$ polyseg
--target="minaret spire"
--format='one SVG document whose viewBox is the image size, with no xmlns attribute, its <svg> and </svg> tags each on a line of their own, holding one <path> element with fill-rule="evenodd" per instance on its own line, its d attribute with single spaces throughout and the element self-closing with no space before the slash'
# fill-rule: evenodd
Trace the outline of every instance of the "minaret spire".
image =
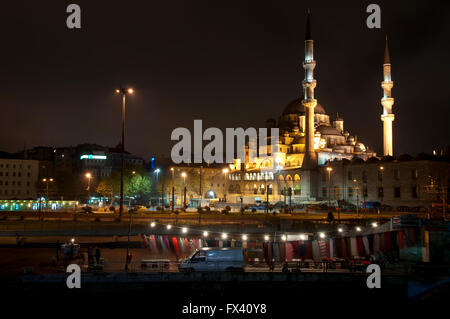
<svg viewBox="0 0 450 319">
<path fill-rule="evenodd" d="M 386 34 L 385 52 L 384 55 L 384 64 L 390 64 L 390 57 L 388 45 L 388 39 Z"/>
<path fill-rule="evenodd" d="M 383 107 L 383 114 L 381 115 L 381 119 L 383 123 L 383 156 L 393 156 L 393 144 L 392 123 L 395 117 L 392 111 L 392 107 L 394 103 L 394 98 L 392 98 L 391 91 L 394 84 L 391 77 L 391 67 L 387 35 L 386 37 L 385 52 L 384 56 L 383 73 L 383 81 L 381 82 L 381 86 L 383 90 L 383 98 L 381 99 L 381 103 Z"/>
<path fill-rule="evenodd" d="M 302 104 L 305 109 L 305 154 L 302 167 L 309 169 L 317 166 L 317 157 L 314 148 L 314 109 L 317 104 L 317 101 L 314 97 L 314 90 L 316 86 L 316 81 L 314 78 L 314 69 L 316 65 L 316 61 L 314 59 L 314 47 L 311 29 L 311 19 L 309 9 L 308 8 L 305 39 L 305 55 L 303 65 L 305 72 L 305 77 L 302 82 L 303 92 L 303 97 Z"/>
<path fill-rule="evenodd" d="M 308 8 L 307 13 L 307 23 L 306 27 L 305 40 L 312 40 L 312 33 L 311 24 L 310 11 Z"/>
</svg>

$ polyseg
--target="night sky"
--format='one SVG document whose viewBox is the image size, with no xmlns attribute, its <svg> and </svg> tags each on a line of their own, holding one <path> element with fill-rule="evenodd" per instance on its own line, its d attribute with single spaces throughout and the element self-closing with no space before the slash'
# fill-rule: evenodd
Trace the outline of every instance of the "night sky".
<svg viewBox="0 0 450 319">
<path fill-rule="evenodd" d="M 63 146 L 91 143 L 113 146 L 120 142 L 121 100 L 113 91 L 122 84 L 132 86 L 137 93 L 128 99 L 126 149 L 147 159 L 154 154 L 170 154 L 172 130 L 178 126 L 192 128 L 194 119 L 203 119 L 205 127 L 263 127 L 267 118 L 278 118 L 287 104 L 301 95 L 301 81 L 305 75 L 301 65 L 304 55 L 305 11 L 310 6 L 317 65 L 314 76 L 317 80 L 316 97 L 333 118 L 337 111 L 344 119 L 345 129 L 380 154 L 382 149 L 381 96 L 382 67 L 385 35 L 389 36 L 394 88 L 394 154 L 428 152 L 449 144 L 449 93 L 450 13 L 448 1 L 329 1 L 197 1 L 18 1 L 3 3 L 0 15 L 1 49 L 0 92 L 0 150 L 13 152 L 39 145 Z M 66 27 L 66 5 L 76 3 L 81 6 L 82 30 L 71 30 Z M 382 29 L 367 29 L 365 22 L 367 17 L 366 8 L 369 3 L 379 3 L 382 11 Z"/>
</svg>

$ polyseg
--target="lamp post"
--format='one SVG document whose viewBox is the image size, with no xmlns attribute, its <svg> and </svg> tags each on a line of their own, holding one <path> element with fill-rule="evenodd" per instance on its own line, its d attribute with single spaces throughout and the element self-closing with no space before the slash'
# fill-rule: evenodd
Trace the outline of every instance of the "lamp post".
<svg viewBox="0 0 450 319">
<path fill-rule="evenodd" d="M 119 88 L 121 89 L 116 89 L 116 93 L 122 95 L 122 130 L 121 153 L 121 169 L 120 192 L 120 201 L 119 218 L 121 218 L 123 213 L 124 188 L 124 156 L 125 144 L 124 146 L 125 138 L 125 122 L 126 100 L 126 95 L 129 94 L 133 94 L 134 90 L 131 88 Z M 128 254 L 127 256 L 127 261 L 128 259 Z"/>
<path fill-rule="evenodd" d="M 225 183 L 224 200 L 226 204 L 227 201 L 227 194 L 228 182 L 227 175 L 229 171 L 228 168 L 224 168 L 222 171 L 223 175 L 224 173 L 225 179 Z"/>
<path fill-rule="evenodd" d="M 134 188 L 133 179 L 136 173 L 136 171 L 132 171 L 132 177 L 130 183 L 131 183 L 131 187 L 130 191 L 131 191 L 129 202 L 129 208 L 131 207 L 134 201 Z"/>
<path fill-rule="evenodd" d="M 160 169 L 158 168 L 157 167 L 154 171 L 154 172 L 156 175 L 156 186 L 157 196 L 158 206 L 159 204 L 160 199 L 158 186 L 159 178 Z"/>
<path fill-rule="evenodd" d="M 180 175 L 183 177 L 184 183 L 184 195 L 183 206 L 183 210 L 187 209 L 186 208 L 186 178 L 187 174 L 184 172 Z"/>
<path fill-rule="evenodd" d="M 358 218 L 359 216 L 359 184 L 357 180 L 358 179 L 354 179 L 353 181 L 356 185 L 355 190 L 356 188 L 357 202 L 356 208 L 357 216 Z"/>
<path fill-rule="evenodd" d="M 269 197 L 267 185 L 267 175 L 266 172 L 264 175 L 265 187 L 266 198 L 265 211 L 267 215 L 269 212 Z"/>
<path fill-rule="evenodd" d="M 88 206 L 90 203 L 90 186 L 91 182 L 92 174 L 88 172 L 88 173 L 85 174 L 85 176 L 88 180 L 88 185 L 87 189 L 88 193 Z"/>
<path fill-rule="evenodd" d="M 173 167 L 169 170 L 171 170 L 172 180 L 171 179 L 172 186 L 171 184 L 172 191 L 172 195 L 171 204 L 172 212 L 174 212 L 174 201 L 175 193 L 174 195 L 175 190 L 174 185 L 174 169 Z"/>
<path fill-rule="evenodd" d="M 383 203 L 384 195 L 383 181 L 383 177 L 384 167 L 382 166 L 379 167 L 380 179 L 381 191 L 379 195 L 380 195 L 380 207 L 378 211 L 377 221 L 379 222 L 380 215 Z"/>
<path fill-rule="evenodd" d="M 53 178 L 44 178 L 42 181 L 46 183 L 46 208 L 48 208 L 48 204 L 49 190 L 49 182 L 53 182 Z"/>
<path fill-rule="evenodd" d="M 328 166 L 326 169 L 328 173 L 328 207 L 332 206 L 331 205 L 331 196 L 330 192 L 331 184 L 331 173 L 333 170 L 333 168 Z"/>
</svg>

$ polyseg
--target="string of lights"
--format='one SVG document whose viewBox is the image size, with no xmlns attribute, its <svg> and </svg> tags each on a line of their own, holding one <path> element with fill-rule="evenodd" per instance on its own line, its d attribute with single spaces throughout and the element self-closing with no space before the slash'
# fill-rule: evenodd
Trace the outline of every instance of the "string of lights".
<svg viewBox="0 0 450 319">
<path fill-rule="evenodd" d="M 298 232 L 275 231 L 272 235 L 268 234 L 254 233 L 248 233 L 238 232 L 240 233 L 214 231 L 203 229 L 193 228 L 189 228 L 186 226 L 177 226 L 170 224 L 159 224 L 155 221 L 150 222 L 150 228 L 155 229 L 159 225 L 164 226 L 167 231 L 179 229 L 182 235 L 186 235 L 190 233 L 194 235 L 202 236 L 206 239 L 212 235 L 219 235 L 222 240 L 233 239 L 236 237 L 240 237 L 242 241 L 246 241 L 250 238 L 258 238 L 262 237 L 265 241 L 269 241 L 273 239 L 279 238 L 283 241 L 294 240 L 308 240 L 311 238 L 318 238 L 323 239 L 333 237 L 334 232 L 330 231 L 326 232 L 322 231 L 313 233 L 309 232 L 301 232 L 299 235 Z M 341 226 L 339 226 L 336 231 L 342 235 L 345 230 L 349 231 L 350 229 L 345 229 Z M 353 228 L 358 233 L 363 231 L 363 227 L 359 225 Z M 377 221 L 370 224 L 373 229 L 378 227 Z"/>
</svg>

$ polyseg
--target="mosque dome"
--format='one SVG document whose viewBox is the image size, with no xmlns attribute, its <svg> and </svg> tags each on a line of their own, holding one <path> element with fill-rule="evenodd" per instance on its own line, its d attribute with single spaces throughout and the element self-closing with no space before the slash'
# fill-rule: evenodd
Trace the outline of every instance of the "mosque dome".
<svg viewBox="0 0 450 319">
<path fill-rule="evenodd" d="M 292 101 L 287 105 L 283 111 L 283 115 L 293 114 L 297 114 L 301 115 L 305 114 L 305 109 L 302 104 L 303 97 Z M 316 107 L 314 109 L 314 113 L 317 114 L 326 114 L 325 110 L 324 109 L 321 104 L 317 103 Z"/>
</svg>

